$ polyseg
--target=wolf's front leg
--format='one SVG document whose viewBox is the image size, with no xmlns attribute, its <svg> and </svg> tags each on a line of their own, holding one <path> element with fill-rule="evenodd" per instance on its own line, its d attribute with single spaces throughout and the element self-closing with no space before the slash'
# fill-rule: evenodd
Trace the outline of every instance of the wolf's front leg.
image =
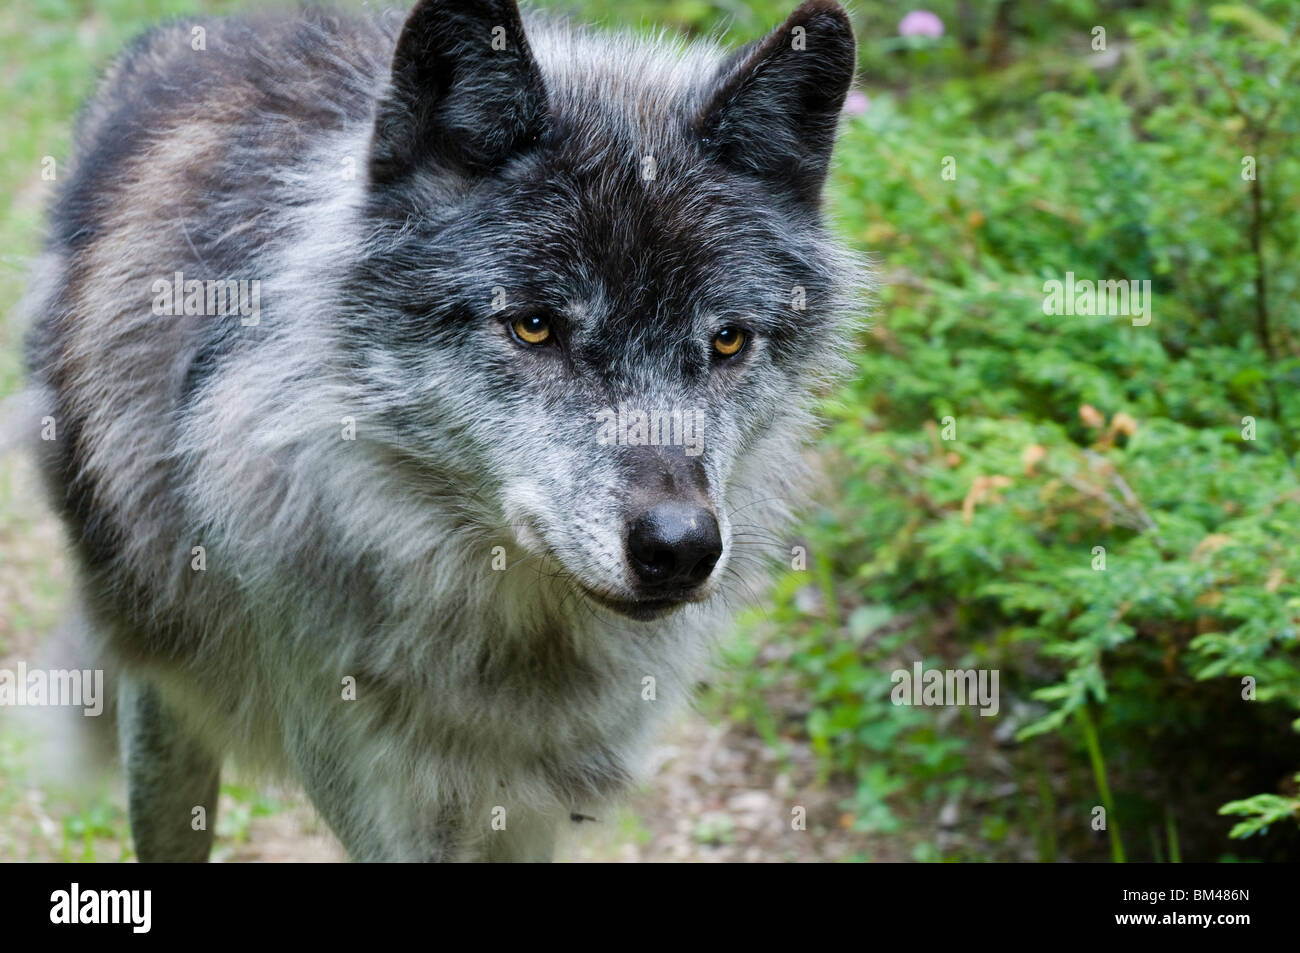
<svg viewBox="0 0 1300 953">
<path fill-rule="evenodd" d="M 127 780 L 131 833 L 140 862 L 201 862 L 208 859 L 215 827 L 221 758 L 208 750 L 185 726 L 151 683 L 123 674 L 120 685 L 118 721 L 120 743 Z"/>
</svg>

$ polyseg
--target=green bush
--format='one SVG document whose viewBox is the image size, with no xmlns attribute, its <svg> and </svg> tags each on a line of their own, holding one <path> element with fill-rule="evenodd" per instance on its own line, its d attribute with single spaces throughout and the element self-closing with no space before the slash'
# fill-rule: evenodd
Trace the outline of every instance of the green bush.
<svg viewBox="0 0 1300 953">
<path fill-rule="evenodd" d="M 1210 859 L 1225 855 L 1231 823 L 1216 811 L 1247 817 L 1232 836 L 1271 832 L 1233 849 L 1244 856 L 1295 856 L 1300 808 L 1292 778 L 1300 753 L 1290 722 L 1300 704 L 1300 493 L 1294 461 L 1300 412 L 1300 296 L 1292 257 L 1300 221 L 1300 54 L 1292 8 L 1279 2 L 1255 8 L 1221 6 L 1184 18 L 1159 9 L 1106 18 L 1111 60 L 1090 62 L 1089 34 L 1058 26 L 1056 63 L 1025 57 L 1003 73 L 912 84 L 904 95 L 870 91 L 871 107 L 847 125 L 833 204 L 849 236 L 881 263 L 883 283 L 853 382 L 828 405 L 829 509 L 808 531 L 813 573 L 792 571 L 777 589 L 773 611 L 754 620 L 733 656 L 746 664 L 736 710 L 763 718 L 755 698 L 786 681 L 813 699 L 805 730 L 827 765 L 857 777 L 856 825 L 897 830 L 906 804 L 917 816 L 955 797 L 977 805 L 964 836 L 918 845 L 918 857 L 1054 855 Z M 1002 715 L 892 705 L 890 672 L 922 657 L 928 666 L 999 669 Z M 1045 280 L 1078 278 L 1150 280 L 1153 318 L 1044 314 Z M 776 651 L 793 666 L 752 666 L 759 653 Z M 1107 808 L 1107 832 L 1092 831 L 1092 805 Z M 1023 46 L 1045 41 L 1037 29 L 1017 34 Z"/>
</svg>

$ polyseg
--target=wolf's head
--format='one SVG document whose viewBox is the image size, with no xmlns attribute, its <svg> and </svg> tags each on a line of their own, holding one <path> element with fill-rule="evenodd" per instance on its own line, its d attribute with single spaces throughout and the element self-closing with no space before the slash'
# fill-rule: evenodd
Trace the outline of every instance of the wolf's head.
<svg viewBox="0 0 1300 953">
<path fill-rule="evenodd" d="M 647 618 L 712 595 L 743 542 L 766 544 L 763 518 L 790 493 L 812 392 L 835 366 L 856 271 L 827 235 L 818 211 L 838 118 L 853 72 L 856 51 L 849 21 L 837 3 L 809 0 L 767 38 L 726 58 L 713 48 L 601 37 L 542 20 L 523 22 L 513 0 L 427 0 L 417 6 L 398 35 L 390 82 L 379 104 L 368 168 L 366 253 L 346 283 L 355 369 L 391 427 L 392 458 L 433 480 L 468 488 L 523 550 L 551 560 L 594 601 L 634 618 Z"/>
</svg>

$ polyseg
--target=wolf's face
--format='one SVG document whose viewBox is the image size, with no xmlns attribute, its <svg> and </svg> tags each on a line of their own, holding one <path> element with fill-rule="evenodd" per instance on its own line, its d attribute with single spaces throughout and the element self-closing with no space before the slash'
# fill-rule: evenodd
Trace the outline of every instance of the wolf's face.
<svg viewBox="0 0 1300 953">
<path fill-rule="evenodd" d="M 512 2 L 418 6 L 398 41 L 392 89 L 381 107 L 372 153 L 367 254 L 350 278 L 357 372 L 389 424 L 393 457 L 420 472 L 478 488 L 474 518 L 509 530 L 524 552 L 548 557 L 593 601 L 635 618 L 648 618 L 714 594 L 745 523 L 744 506 L 768 503 L 792 459 L 812 384 L 822 378 L 839 345 L 847 274 L 819 219 L 818 202 L 838 115 L 853 69 L 853 39 L 842 10 L 830 3 L 807 3 L 769 38 L 718 66 L 687 62 L 640 77 L 609 48 L 604 61 L 577 68 L 570 59 L 596 52 L 539 36 L 536 60 Z"/>
</svg>

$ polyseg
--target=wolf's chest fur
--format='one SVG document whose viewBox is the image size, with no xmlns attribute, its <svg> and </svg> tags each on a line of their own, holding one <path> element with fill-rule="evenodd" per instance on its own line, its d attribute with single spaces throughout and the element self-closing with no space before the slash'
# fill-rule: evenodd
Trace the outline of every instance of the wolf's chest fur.
<svg viewBox="0 0 1300 953">
<path fill-rule="evenodd" d="M 849 23 L 837 4 L 811 0 L 763 42 L 728 56 L 711 45 L 613 38 L 518 13 L 511 0 L 424 0 L 407 19 L 355 20 L 312 11 L 286 18 L 178 23 L 147 34 L 110 72 L 79 125 L 72 177 L 61 186 L 33 293 L 32 380 L 59 437 L 39 445 L 52 491 L 78 550 L 90 625 L 124 675 L 121 723 L 140 856 L 198 859 L 209 842 L 185 824 L 191 806 L 211 801 L 224 754 L 295 776 L 357 858 L 542 858 L 559 818 L 625 783 L 656 721 L 684 700 L 712 635 L 750 594 L 759 561 L 785 555 L 778 531 L 803 482 L 799 451 L 815 391 L 834 372 L 860 271 L 825 232 L 819 198 L 854 55 Z M 599 422 L 628 416 L 699 424 L 687 443 L 671 428 L 606 440 Z"/>
</svg>

